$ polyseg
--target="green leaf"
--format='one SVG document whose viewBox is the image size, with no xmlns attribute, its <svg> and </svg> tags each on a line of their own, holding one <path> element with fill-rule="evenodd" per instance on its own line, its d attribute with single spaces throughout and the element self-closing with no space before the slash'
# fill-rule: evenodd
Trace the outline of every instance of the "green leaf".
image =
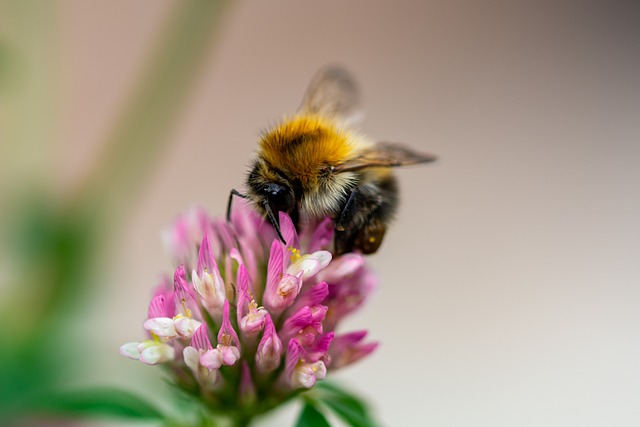
<svg viewBox="0 0 640 427">
<path fill-rule="evenodd" d="M 378 425 L 372 418 L 366 404 L 361 400 L 349 392 L 331 383 L 323 382 L 317 385 L 318 390 L 317 399 L 336 415 L 352 427 L 370 427 Z"/>
<path fill-rule="evenodd" d="M 39 412 L 52 413 L 76 417 L 81 416 L 108 416 L 122 418 L 144 420 L 160 420 L 164 418 L 163 414 L 148 402 L 133 394 L 123 390 L 103 388 L 99 389 L 81 390 L 69 392 L 53 392 L 44 396 L 40 396 L 32 409 Z"/>
<path fill-rule="evenodd" d="M 355 427 L 371 427 L 376 424 L 369 418 L 367 414 L 363 414 L 355 405 L 351 404 L 351 402 L 334 398 L 326 398 L 321 400 L 327 407 L 350 426 Z"/>
<path fill-rule="evenodd" d="M 322 413 L 308 401 L 304 406 L 299 418 L 296 423 L 296 427 L 330 427 L 330 425 Z"/>
</svg>

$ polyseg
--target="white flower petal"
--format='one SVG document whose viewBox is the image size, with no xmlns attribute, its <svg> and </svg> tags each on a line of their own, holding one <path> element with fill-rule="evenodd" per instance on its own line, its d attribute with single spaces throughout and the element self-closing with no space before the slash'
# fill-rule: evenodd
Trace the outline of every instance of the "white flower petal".
<svg viewBox="0 0 640 427">
<path fill-rule="evenodd" d="M 149 319 L 144 323 L 144 328 L 151 332 L 159 337 L 166 338 L 173 338 L 177 336 L 177 333 L 175 329 L 174 322 L 173 318 L 162 317 Z"/>
<path fill-rule="evenodd" d="M 200 353 L 195 347 L 187 346 L 183 351 L 183 357 L 186 365 L 195 373 L 197 374 L 200 363 Z"/>
<path fill-rule="evenodd" d="M 154 365 L 159 363 L 163 363 L 168 361 L 173 360 L 175 353 L 173 347 L 163 343 L 157 343 L 157 345 L 150 346 L 143 351 L 140 356 L 140 361 L 146 364 L 150 365 Z"/>
<path fill-rule="evenodd" d="M 138 351 L 138 347 L 140 344 L 140 342 L 131 342 L 125 344 L 120 347 L 120 354 L 131 359 L 138 360 L 140 357 L 140 352 Z"/>
<path fill-rule="evenodd" d="M 303 272 L 302 279 L 303 281 L 313 276 L 328 265 L 332 258 L 331 252 L 326 251 L 319 251 L 309 254 L 303 256 L 287 268 L 287 274 L 296 275 L 301 272 Z"/>
<path fill-rule="evenodd" d="M 199 277 L 194 269 L 192 273 L 192 281 L 194 288 L 201 298 L 205 306 L 210 309 L 220 309 L 223 305 L 226 298 L 225 285 L 219 272 L 216 267 L 213 272 L 203 272 L 201 277 Z"/>
<path fill-rule="evenodd" d="M 327 372 L 326 367 L 322 361 L 319 361 L 312 364 L 303 363 L 297 366 L 294 371 L 291 381 L 294 388 L 300 387 L 309 388 L 313 386 L 316 382 L 316 380 L 321 380 L 325 378 Z"/>
<path fill-rule="evenodd" d="M 319 361 L 312 364 L 311 368 L 317 380 L 321 380 L 325 378 L 327 373 L 327 370 L 325 364 L 321 361 Z"/>
<path fill-rule="evenodd" d="M 311 388 L 315 383 L 316 379 L 314 374 L 308 365 L 304 364 L 297 367 L 296 368 L 293 374 L 291 382 L 293 387 L 296 388 L 302 387 L 307 388 Z"/>
<path fill-rule="evenodd" d="M 177 316 L 174 320 L 174 324 L 175 330 L 178 335 L 183 338 L 191 338 L 195 332 L 200 326 L 202 324 L 201 322 L 187 317 L 181 316 Z"/>
<path fill-rule="evenodd" d="M 317 251 L 312 254 L 313 257 L 317 259 L 320 263 L 321 267 L 320 268 L 322 269 L 326 267 L 330 262 L 332 259 L 332 255 L 330 252 L 326 251 Z"/>
</svg>

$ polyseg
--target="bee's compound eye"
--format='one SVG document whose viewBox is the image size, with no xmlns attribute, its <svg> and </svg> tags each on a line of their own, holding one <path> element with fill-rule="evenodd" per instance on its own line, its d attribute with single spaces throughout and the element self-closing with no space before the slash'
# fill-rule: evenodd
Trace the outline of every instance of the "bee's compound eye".
<svg viewBox="0 0 640 427">
<path fill-rule="evenodd" d="M 262 188 L 262 192 L 269 205 L 274 212 L 284 211 L 285 212 L 291 212 L 294 203 L 294 199 L 291 196 L 289 188 L 280 184 L 271 182 L 265 184 Z"/>
<path fill-rule="evenodd" d="M 263 192 L 267 195 L 272 197 L 276 197 L 283 194 L 285 192 L 285 188 L 281 185 L 276 183 L 270 183 L 263 186 Z"/>
</svg>

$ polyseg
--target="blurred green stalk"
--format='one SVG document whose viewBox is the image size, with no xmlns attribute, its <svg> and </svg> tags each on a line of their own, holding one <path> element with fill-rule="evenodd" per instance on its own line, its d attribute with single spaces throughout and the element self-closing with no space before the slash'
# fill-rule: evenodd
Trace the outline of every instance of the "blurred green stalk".
<svg viewBox="0 0 640 427">
<path fill-rule="evenodd" d="M 1 223 L 4 245 L 16 274 L 9 277 L 12 294 L 0 304 L 0 321 L 13 327 L 0 330 L 0 378 L 0 417 L 9 423 L 12 415 L 19 418 L 16 408 L 29 409 L 31 399 L 43 399 L 43 393 L 55 394 L 83 358 L 82 347 L 71 341 L 65 325 L 88 289 L 100 285 L 100 262 L 111 236 L 107 232 L 117 226 L 135 201 L 156 161 L 166 145 L 205 60 L 228 0 L 187 0 L 177 2 L 135 89 L 103 145 L 105 149 L 90 174 L 68 200 L 54 200 L 47 172 L 41 169 L 49 160 L 50 156 L 38 156 L 39 161 L 25 166 L 33 169 L 33 178 L 29 183 L 17 182 L 7 185 L 8 191 L 22 185 L 33 194 L 19 198 Z M 3 19 L 17 26 L 30 42 L 17 48 L 27 48 L 26 56 L 35 57 L 37 61 L 27 62 L 25 71 L 40 84 L 9 87 L 12 103 L 6 106 L 19 121 L 13 123 L 11 132 L 2 132 L 11 139 L 5 147 L 17 147 L 24 154 L 50 149 L 51 124 L 55 119 L 50 93 L 55 72 L 51 59 L 54 44 L 51 3 L 34 0 L 2 0 L 0 11 L 7 13 Z M 19 173 L 6 178 L 19 181 L 30 173 L 12 167 Z M 1 63 L 5 66 L 14 56 L 3 55 Z"/>
<path fill-rule="evenodd" d="M 215 31 L 229 0 L 190 0 L 177 2 L 171 21 L 158 42 L 157 48 L 130 99 L 104 145 L 106 148 L 98 163 L 75 196 L 72 207 L 79 210 L 88 205 L 98 209 L 98 214 L 110 215 L 127 206 L 139 193 L 151 168 L 157 160 L 168 140 L 188 96 L 207 55 Z"/>
</svg>

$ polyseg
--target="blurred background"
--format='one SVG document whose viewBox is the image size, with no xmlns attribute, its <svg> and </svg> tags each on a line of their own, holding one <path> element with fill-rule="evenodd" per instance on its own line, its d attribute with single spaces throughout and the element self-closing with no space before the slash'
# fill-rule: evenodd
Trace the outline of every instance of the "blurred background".
<svg viewBox="0 0 640 427">
<path fill-rule="evenodd" d="M 347 321 L 346 329 L 366 327 L 382 345 L 374 356 L 336 376 L 367 399 L 384 426 L 640 426 L 640 74 L 640 15 L 637 3 L 582 1 L 368 1 L 157 1 L 0 0 L 0 332 L 1 410 L 11 412 L 32 393 L 46 387 L 112 386 L 127 389 L 161 406 L 167 389 L 159 369 L 132 362 L 117 354 L 121 343 L 140 339 L 150 293 L 162 273 L 173 268 L 159 236 L 178 214 L 199 203 L 216 216 L 223 214 L 229 189 L 240 186 L 261 130 L 296 109 L 312 73 L 327 63 L 342 63 L 360 80 L 367 114 L 362 130 L 373 139 L 403 142 L 440 156 L 438 164 L 398 171 L 403 199 L 400 213 L 380 252 L 369 259 L 381 277 L 381 286 L 365 309 Z M 283 426 L 295 419 L 295 406 L 271 415 L 261 426 Z M 141 425 L 104 420 L 76 423 L 91 426 Z"/>
</svg>

